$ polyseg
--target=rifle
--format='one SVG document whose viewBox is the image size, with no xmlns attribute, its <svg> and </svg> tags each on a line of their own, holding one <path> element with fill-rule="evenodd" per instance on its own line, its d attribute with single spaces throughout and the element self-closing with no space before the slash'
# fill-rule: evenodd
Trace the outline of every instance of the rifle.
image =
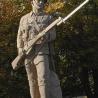
<svg viewBox="0 0 98 98">
<path fill-rule="evenodd" d="M 13 69 L 16 70 L 22 65 L 21 61 L 24 61 L 25 57 L 26 54 L 27 56 L 30 52 L 32 48 L 38 40 L 47 34 L 49 30 L 53 28 L 53 27 L 57 25 L 58 27 L 61 23 L 65 23 L 66 19 L 67 20 L 80 9 L 87 3 L 90 1 L 88 0 L 86 0 L 82 3 L 70 13 L 65 17 L 64 18 L 60 17 L 53 22 L 43 30 L 33 39 L 29 41 L 30 45 L 29 43 L 28 47 L 25 47 L 24 45 L 24 51 L 22 52 L 13 60 L 12 65 Z"/>
</svg>

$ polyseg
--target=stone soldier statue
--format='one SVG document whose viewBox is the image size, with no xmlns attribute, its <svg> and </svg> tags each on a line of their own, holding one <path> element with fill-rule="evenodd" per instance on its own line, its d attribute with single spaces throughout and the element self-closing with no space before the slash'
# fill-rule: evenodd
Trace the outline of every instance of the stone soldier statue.
<svg viewBox="0 0 98 98">
<path fill-rule="evenodd" d="M 31 98 L 62 98 L 62 95 L 59 81 L 57 76 L 54 71 L 54 67 L 53 56 L 54 55 L 53 42 L 55 40 L 56 36 L 55 28 L 54 28 L 50 30 L 49 33 L 42 38 L 37 41 L 35 45 L 32 49 L 32 50 L 26 57 L 25 62 L 25 66 L 29 83 L 30 91 Z M 18 54 L 20 54 L 23 50 L 25 46 L 28 47 L 28 45 L 31 39 L 32 39 L 41 31 L 51 23 L 53 19 L 51 18 L 53 17 L 47 14 L 43 11 L 44 3 L 42 1 L 36 0 L 31 0 L 32 10 L 31 12 L 25 15 L 21 18 L 18 33 L 17 38 L 17 42 Z M 37 54 L 33 60 L 32 57 L 36 54 Z"/>
</svg>

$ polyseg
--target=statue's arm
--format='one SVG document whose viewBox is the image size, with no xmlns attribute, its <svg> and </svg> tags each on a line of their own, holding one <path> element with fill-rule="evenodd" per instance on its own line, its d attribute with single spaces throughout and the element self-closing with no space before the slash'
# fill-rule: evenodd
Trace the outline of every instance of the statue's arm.
<svg viewBox="0 0 98 98">
<path fill-rule="evenodd" d="M 24 43 L 22 37 L 22 27 L 23 19 L 21 18 L 18 31 L 17 38 L 17 44 L 18 54 L 19 54 L 23 51 Z"/>
</svg>

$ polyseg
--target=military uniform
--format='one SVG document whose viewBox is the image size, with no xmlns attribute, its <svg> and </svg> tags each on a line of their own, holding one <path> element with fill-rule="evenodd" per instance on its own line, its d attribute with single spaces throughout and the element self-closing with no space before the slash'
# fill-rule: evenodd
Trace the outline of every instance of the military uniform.
<svg viewBox="0 0 98 98">
<path fill-rule="evenodd" d="M 26 56 L 25 62 L 25 66 L 28 78 L 30 89 L 31 98 L 62 98 L 61 91 L 59 83 L 58 78 L 54 72 L 53 71 L 53 67 L 50 67 L 54 65 L 53 62 L 53 57 L 51 60 L 50 56 L 50 54 L 52 58 L 54 54 L 53 43 L 54 39 L 55 41 L 56 35 L 55 28 L 54 28 L 50 30 L 48 34 L 47 34 L 42 38 L 38 41 L 37 42 L 34 46 L 30 54 Z M 26 45 L 26 47 L 28 47 L 29 41 L 35 37 L 35 36 L 52 22 L 52 18 L 51 16 L 44 13 L 45 12 L 38 13 L 36 16 L 31 10 L 31 12 L 22 17 L 20 21 L 20 24 L 17 37 L 17 43 L 18 53 L 20 53 Z M 37 55 L 32 61 L 32 56 L 37 53 Z M 41 47 L 42 43 L 44 45 Z M 54 91 L 51 90 L 55 89 L 54 90 Z M 31 63 L 28 63 L 29 62 Z"/>
</svg>

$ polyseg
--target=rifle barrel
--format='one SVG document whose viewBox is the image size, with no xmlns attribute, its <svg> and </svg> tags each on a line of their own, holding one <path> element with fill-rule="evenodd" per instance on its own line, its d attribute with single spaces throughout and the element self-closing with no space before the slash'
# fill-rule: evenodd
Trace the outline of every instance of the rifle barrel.
<svg viewBox="0 0 98 98">
<path fill-rule="evenodd" d="M 74 10 L 63 19 L 56 25 L 59 26 L 63 21 L 63 23 L 67 20 L 75 13 L 80 9 L 87 3 L 90 1 L 88 0 L 86 0 L 81 4 Z"/>
</svg>

